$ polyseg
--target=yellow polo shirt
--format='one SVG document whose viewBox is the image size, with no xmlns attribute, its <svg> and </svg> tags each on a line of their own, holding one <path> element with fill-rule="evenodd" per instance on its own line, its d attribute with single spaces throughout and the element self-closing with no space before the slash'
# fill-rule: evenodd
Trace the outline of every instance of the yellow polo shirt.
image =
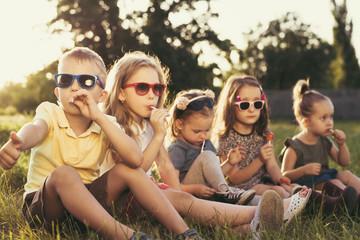
<svg viewBox="0 0 360 240">
<path fill-rule="evenodd" d="M 36 146 L 32 148 L 28 173 L 27 178 L 27 182 L 24 187 L 25 191 L 24 196 L 29 193 L 38 190 L 49 175 L 56 167 L 67 165 L 74 167 L 80 175 L 84 184 L 90 183 L 98 178 L 100 166 L 104 159 L 106 152 L 110 145 L 110 143 L 106 135 L 99 126 L 94 121 L 87 131 L 77 137 L 71 128 L 62 108 L 55 104 L 47 102 L 44 102 L 37 107 L 35 119 L 44 119 L 48 126 L 48 133 L 44 140 Z M 120 127 L 113 116 L 106 116 L 119 127 Z"/>
</svg>

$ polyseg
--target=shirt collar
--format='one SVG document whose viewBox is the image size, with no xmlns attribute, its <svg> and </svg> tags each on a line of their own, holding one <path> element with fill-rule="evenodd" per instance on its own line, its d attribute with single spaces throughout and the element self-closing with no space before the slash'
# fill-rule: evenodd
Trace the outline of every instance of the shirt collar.
<svg viewBox="0 0 360 240">
<path fill-rule="evenodd" d="M 74 134 L 72 134 L 73 132 L 68 121 L 65 115 L 64 111 L 62 107 L 59 107 L 57 113 L 57 122 L 59 127 L 62 128 L 67 128 L 67 130 L 68 134 L 72 135 L 76 135 Z M 92 122 L 92 123 L 88 129 L 86 129 L 88 130 L 79 136 L 86 136 L 90 134 L 92 132 L 99 134 L 101 132 L 101 128 L 98 124 L 93 121 Z M 70 128 L 72 130 L 70 131 Z"/>
</svg>

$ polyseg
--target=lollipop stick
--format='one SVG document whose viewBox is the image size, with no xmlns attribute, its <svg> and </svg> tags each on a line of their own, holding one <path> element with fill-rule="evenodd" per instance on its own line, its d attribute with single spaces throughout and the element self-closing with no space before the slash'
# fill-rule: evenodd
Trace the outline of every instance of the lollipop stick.
<svg viewBox="0 0 360 240">
<path fill-rule="evenodd" d="M 204 150 L 205 141 L 203 141 L 201 149 L 201 152 L 205 151 Z"/>
</svg>

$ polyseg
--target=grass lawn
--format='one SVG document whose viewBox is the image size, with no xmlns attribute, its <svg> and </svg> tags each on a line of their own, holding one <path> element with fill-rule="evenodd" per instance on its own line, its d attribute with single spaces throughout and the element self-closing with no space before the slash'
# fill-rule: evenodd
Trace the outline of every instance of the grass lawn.
<svg viewBox="0 0 360 240">
<path fill-rule="evenodd" d="M 29 150 L 23 153 L 18 162 L 11 170 L 4 172 L 0 169 L 0 239 L 7 239 L 103 239 L 100 235 L 90 229 L 86 235 L 79 235 L 74 226 L 67 227 L 63 229 L 62 234 L 49 233 L 42 229 L 35 230 L 31 230 L 21 214 L 23 186 L 26 181 L 26 176 L 29 157 Z M 351 217 L 347 214 L 324 217 L 320 214 L 303 214 L 289 225 L 285 231 L 280 233 L 265 233 L 266 239 L 360 239 L 360 217 Z M 360 176 L 360 124 L 355 121 L 336 121 L 335 128 L 342 129 L 347 135 L 347 144 L 351 153 L 351 164 L 346 168 Z M 240 235 L 229 226 L 221 227 L 212 227 L 202 226 L 198 224 L 191 219 L 185 218 L 190 227 L 197 229 L 205 239 L 251 239 L 251 235 Z M 121 222 L 137 230 L 149 233 L 161 239 L 168 236 L 165 229 L 153 218 L 146 216 L 139 216 L 136 220 L 130 220 L 118 215 Z M 299 131 L 298 126 L 293 124 L 288 120 L 273 120 L 270 126 L 275 135 L 274 141 L 276 154 L 278 154 L 282 148 L 282 143 L 286 137 L 291 137 Z M 16 130 L 24 123 L 32 119 L 18 117 L 8 118 L 0 117 L 0 145 L 4 144 L 8 138 L 8 135 L 11 130 Z M 343 170 L 332 163 L 331 167 Z"/>
</svg>

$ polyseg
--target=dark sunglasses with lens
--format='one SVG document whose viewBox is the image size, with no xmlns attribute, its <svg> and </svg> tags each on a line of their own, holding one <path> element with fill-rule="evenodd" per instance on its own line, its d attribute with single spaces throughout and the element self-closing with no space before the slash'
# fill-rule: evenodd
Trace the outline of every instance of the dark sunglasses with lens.
<svg viewBox="0 0 360 240">
<path fill-rule="evenodd" d="M 197 99 L 197 97 L 190 100 L 190 103 L 188 104 L 193 110 L 198 111 L 202 110 L 204 106 L 206 106 L 211 109 L 213 108 L 214 104 L 214 102 L 212 98 L 208 98 L 201 96 L 201 98 L 197 100 L 193 100 L 193 99 Z"/>
<path fill-rule="evenodd" d="M 135 86 L 135 91 L 137 95 L 143 96 L 146 95 L 152 88 L 154 95 L 158 96 L 162 96 L 166 87 L 166 85 L 161 83 L 150 84 L 143 82 L 138 82 L 140 83 L 127 84 L 122 87 L 123 89 Z"/>
<path fill-rule="evenodd" d="M 76 75 L 68 74 L 56 74 L 54 78 L 55 78 L 55 83 L 57 87 L 62 88 L 66 88 L 70 87 L 73 83 L 74 79 L 76 79 L 80 87 L 86 89 L 91 89 L 95 87 L 97 82 L 98 82 L 100 86 L 104 89 L 104 85 L 98 76 L 89 74 Z"/>
<path fill-rule="evenodd" d="M 244 111 L 250 108 L 250 106 L 252 106 L 257 110 L 261 110 L 264 106 L 265 102 L 264 98 L 264 94 L 261 95 L 261 100 L 251 101 L 242 101 L 240 97 L 241 96 L 237 96 L 237 100 L 239 100 L 233 104 L 236 105 L 239 107 L 239 110 Z"/>
</svg>

